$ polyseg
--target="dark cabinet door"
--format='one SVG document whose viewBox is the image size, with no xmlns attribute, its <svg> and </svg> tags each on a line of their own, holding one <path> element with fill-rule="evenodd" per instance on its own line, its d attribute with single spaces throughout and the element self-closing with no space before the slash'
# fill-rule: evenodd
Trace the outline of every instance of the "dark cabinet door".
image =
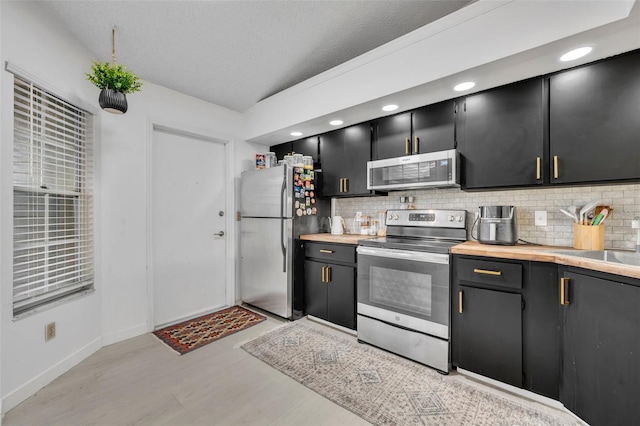
<svg viewBox="0 0 640 426">
<path fill-rule="evenodd" d="M 292 150 L 292 144 L 291 142 L 288 142 L 284 143 L 272 146 L 269 149 L 270 152 L 274 152 L 275 153 L 278 160 L 282 160 L 285 155 L 289 154 Z"/>
<path fill-rule="evenodd" d="M 344 147 L 344 130 L 342 129 L 326 133 L 320 136 L 320 144 L 321 156 L 323 161 L 322 168 L 323 173 L 322 180 L 322 196 L 330 197 L 343 195 L 341 192 L 342 188 Z"/>
<path fill-rule="evenodd" d="M 342 175 L 346 178 L 344 191 L 344 195 L 366 195 L 371 193 L 367 188 L 367 163 L 371 158 L 371 125 L 367 123 L 352 126 L 344 129 L 344 154 L 342 160 Z"/>
<path fill-rule="evenodd" d="M 381 159 L 398 157 L 412 154 L 411 141 L 411 112 L 381 118 L 376 121 L 377 159 Z"/>
<path fill-rule="evenodd" d="M 355 268 L 347 266 L 337 265 L 328 265 L 329 271 L 329 281 L 326 285 L 327 289 L 327 319 L 331 322 L 352 329 L 356 329 L 355 296 Z"/>
<path fill-rule="evenodd" d="M 323 268 L 326 264 L 308 260 L 305 260 L 305 279 L 304 283 L 305 293 L 305 310 L 307 314 L 323 319 L 327 319 L 327 284 L 323 280 Z"/>
<path fill-rule="evenodd" d="M 458 357 L 459 367 L 521 388 L 523 383 L 522 356 L 522 294 L 509 293 L 464 286 L 459 286 L 458 301 L 463 303 L 456 312 L 458 328 Z"/>
<path fill-rule="evenodd" d="M 412 116 L 412 153 L 415 154 L 446 150 L 455 148 L 455 109 L 454 100 L 443 102 L 427 106 L 413 111 Z"/>
<path fill-rule="evenodd" d="M 637 400 L 640 393 L 640 301 L 640 287 L 620 283 L 577 273 L 565 273 L 565 298 L 570 304 L 560 307 L 563 324 L 563 352 L 560 400 L 567 408 L 591 425 L 640 425 L 640 405 Z"/>
<path fill-rule="evenodd" d="M 463 135 L 458 141 L 458 148 L 461 154 L 463 171 L 463 189 L 469 189 L 499 187 L 525 186 L 543 183 L 544 160 L 543 156 L 544 148 L 543 115 L 544 83 L 542 79 L 538 78 L 509 85 L 467 97 L 463 103 L 464 125 Z"/>
<path fill-rule="evenodd" d="M 306 156 L 311 156 L 316 164 L 319 162 L 319 147 L 318 136 L 298 140 L 292 142 L 292 150 L 293 152 L 302 154 Z"/>
<path fill-rule="evenodd" d="M 640 131 L 640 50 L 633 53 L 559 73 L 550 77 L 550 130 L 551 182 L 563 183 L 624 180 L 640 178 L 640 145 L 638 138 Z"/>
</svg>

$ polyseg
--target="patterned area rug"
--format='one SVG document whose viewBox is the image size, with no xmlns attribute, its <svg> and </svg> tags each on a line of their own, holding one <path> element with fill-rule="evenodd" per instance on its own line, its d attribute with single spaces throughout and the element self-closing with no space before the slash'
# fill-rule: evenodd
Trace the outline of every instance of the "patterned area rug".
<svg viewBox="0 0 640 426">
<path fill-rule="evenodd" d="M 235 306 L 209 314 L 174 325 L 158 330 L 153 333 L 161 340 L 181 355 L 187 353 L 219 339 L 247 328 L 266 320 L 266 317 L 258 314 L 239 306 Z"/>
<path fill-rule="evenodd" d="M 429 368 L 370 346 L 320 330 L 296 322 L 276 329 L 243 345 L 244 350 L 323 396 L 347 409 L 375 425 L 579 425 L 578 421 L 569 415 L 534 402 L 527 403 L 541 408 L 535 409 L 520 403 L 520 398 L 515 396 L 508 398 L 483 390 L 481 386 L 459 375 L 442 375 Z"/>
</svg>

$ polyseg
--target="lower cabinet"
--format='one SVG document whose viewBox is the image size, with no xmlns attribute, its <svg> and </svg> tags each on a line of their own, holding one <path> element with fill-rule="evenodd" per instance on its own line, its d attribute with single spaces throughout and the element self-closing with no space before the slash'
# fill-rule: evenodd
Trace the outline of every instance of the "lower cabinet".
<svg viewBox="0 0 640 426">
<path fill-rule="evenodd" d="M 522 295 L 513 293 L 462 286 L 459 286 L 463 302 L 462 307 L 458 312 L 459 316 L 457 337 L 459 341 L 459 351 L 458 364 L 468 370 L 522 388 Z"/>
<path fill-rule="evenodd" d="M 560 400 L 567 408 L 592 426 L 605 425 L 640 425 L 640 281 L 619 282 L 625 278 L 600 274 L 589 271 L 567 268 L 562 275 L 562 297 L 560 310 L 563 324 L 562 337 L 562 377 L 560 389 Z"/>
<path fill-rule="evenodd" d="M 305 263 L 305 310 L 307 314 L 311 315 L 350 329 L 356 330 L 356 279 L 355 246 L 336 244 L 328 244 L 312 242 L 306 242 L 305 247 L 306 258 Z"/>
<path fill-rule="evenodd" d="M 559 349 L 559 320 L 557 310 L 558 290 L 556 265 L 524 261 L 506 261 L 489 258 L 454 255 L 452 261 L 452 291 L 451 342 L 452 365 L 551 398 L 558 399 L 560 354 Z"/>
</svg>

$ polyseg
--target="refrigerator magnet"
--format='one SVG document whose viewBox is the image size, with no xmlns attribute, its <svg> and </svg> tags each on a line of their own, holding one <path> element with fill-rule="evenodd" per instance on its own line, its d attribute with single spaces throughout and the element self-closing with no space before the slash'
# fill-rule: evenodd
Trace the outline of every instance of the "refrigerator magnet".
<svg viewBox="0 0 640 426">
<path fill-rule="evenodd" d="M 298 216 L 302 216 L 303 214 L 302 208 L 301 210 L 299 207 L 296 211 L 296 215 Z"/>
</svg>

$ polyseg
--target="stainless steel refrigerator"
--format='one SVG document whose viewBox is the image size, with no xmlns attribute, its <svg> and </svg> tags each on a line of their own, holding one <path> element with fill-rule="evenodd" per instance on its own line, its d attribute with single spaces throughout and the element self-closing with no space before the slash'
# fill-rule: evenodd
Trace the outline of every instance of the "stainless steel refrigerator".
<svg viewBox="0 0 640 426">
<path fill-rule="evenodd" d="M 241 176 L 240 193 L 241 223 L 240 221 L 240 297 L 243 302 L 285 318 L 295 319 L 302 316 L 304 308 L 304 296 L 303 273 L 304 257 L 303 248 L 298 238 L 302 234 L 308 234 L 328 231 L 328 222 L 327 218 L 330 214 L 330 202 L 318 197 L 321 183 L 321 172 L 283 165 L 270 168 L 243 172 Z"/>
</svg>

